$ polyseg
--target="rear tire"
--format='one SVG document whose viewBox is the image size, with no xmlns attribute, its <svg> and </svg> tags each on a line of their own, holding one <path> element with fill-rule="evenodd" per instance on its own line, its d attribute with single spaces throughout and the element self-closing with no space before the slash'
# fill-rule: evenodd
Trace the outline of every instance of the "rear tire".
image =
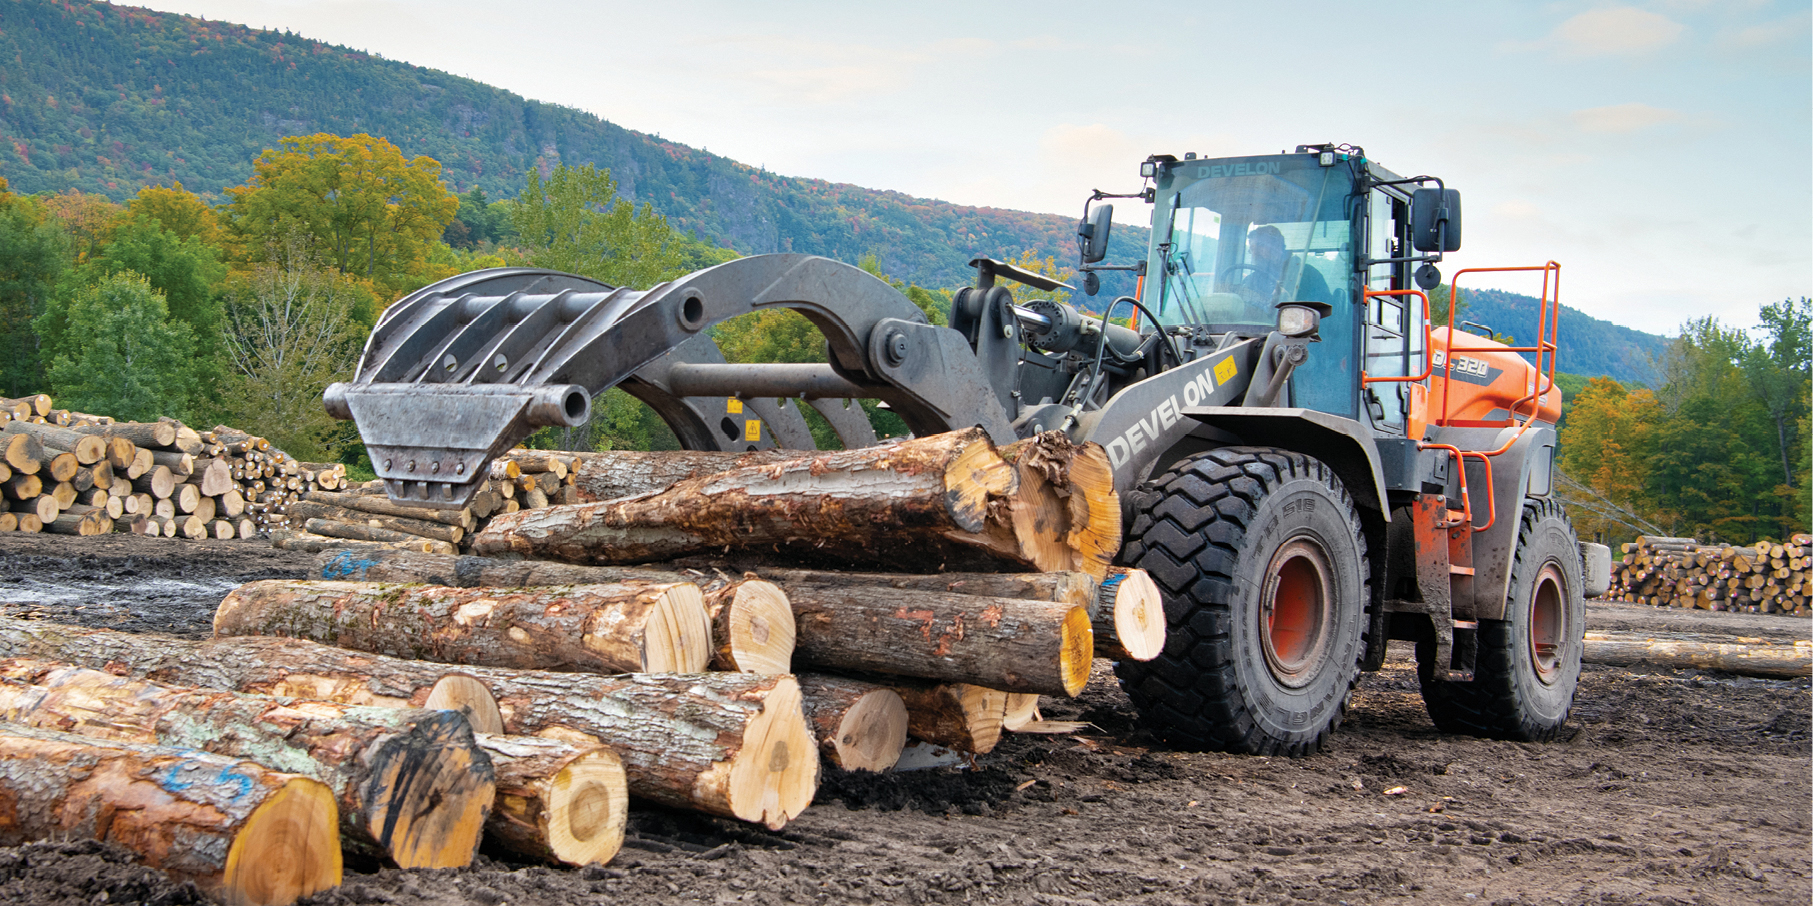
<svg viewBox="0 0 1813 906">
<path fill-rule="evenodd" d="M 1576 535 L 1559 502 L 1534 498 L 1524 503 L 1503 620 L 1480 620 L 1474 680 L 1462 684 L 1434 678 L 1433 645 L 1426 642 L 1418 645 L 1419 676 L 1426 708 L 1438 729 L 1448 732 L 1522 741 L 1552 740 L 1567 719 L 1578 683 L 1584 634 L 1583 572 Z"/>
<path fill-rule="evenodd" d="M 1133 493 L 1133 523 L 1121 560 L 1147 571 L 1163 592 L 1169 634 L 1163 654 L 1150 662 L 1120 661 L 1116 673 L 1147 725 L 1172 745 L 1255 754 L 1303 755 L 1317 750 L 1342 720 L 1364 648 L 1370 573 L 1366 543 L 1351 497 L 1329 467 L 1310 456 L 1263 447 L 1227 447 L 1192 456 Z"/>
</svg>

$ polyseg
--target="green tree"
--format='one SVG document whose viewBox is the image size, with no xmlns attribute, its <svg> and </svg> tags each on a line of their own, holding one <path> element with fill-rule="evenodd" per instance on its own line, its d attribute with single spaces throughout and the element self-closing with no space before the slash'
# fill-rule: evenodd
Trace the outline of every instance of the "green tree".
<svg viewBox="0 0 1813 906">
<path fill-rule="evenodd" d="M 512 209 L 512 221 L 527 261 L 536 266 L 583 275 L 616 286 L 643 288 L 683 275 L 685 262 L 678 236 L 646 202 L 639 210 L 627 200 L 620 197 L 608 171 L 588 164 L 578 167 L 557 165 L 544 183 L 537 171 L 528 170 L 524 190 Z"/>
<path fill-rule="evenodd" d="M 85 288 L 70 301 L 65 328 L 69 351 L 57 354 L 51 361 L 47 372 L 53 397 L 69 408 L 106 413 L 123 420 L 154 420 L 161 416 L 186 417 L 196 386 L 193 357 L 194 339 L 190 325 L 171 318 L 164 297 L 141 275 L 119 272 Z"/>
<path fill-rule="evenodd" d="M 1765 339 L 1744 350 L 1741 366 L 1753 398 L 1761 405 L 1774 430 L 1776 451 L 1779 457 L 1781 482 L 1773 491 L 1786 504 L 1779 536 L 1807 530 L 1808 464 L 1804 455 L 1796 455 L 1805 443 L 1800 428 L 1813 401 L 1813 375 L 1809 375 L 1813 344 L 1810 340 L 1813 324 L 1813 300 L 1803 296 L 1799 301 L 1789 300 L 1764 306 L 1759 314 Z"/>
<path fill-rule="evenodd" d="M 266 260 L 233 280 L 227 292 L 225 344 L 229 364 L 221 404 L 227 422 L 266 436 L 287 452 L 306 460 L 323 460 L 338 454 L 337 446 L 351 441 L 321 406 L 321 393 L 331 381 L 350 379 L 370 321 L 359 317 L 376 309 L 368 288 L 312 256 L 305 238 L 298 236 L 272 250 Z"/>
<path fill-rule="evenodd" d="M 48 222 L 32 199 L 7 192 L 5 180 L 0 177 L 0 394 L 16 397 L 43 390 L 44 371 L 39 338 L 31 324 L 48 309 L 68 257 L 67 237 Z"/>
<path fill-rule="evenodd" d="M 417 288 L 432 248 L 456 214 L 460 201 L 440 183 L 441 164 L 427 156 L 407 160 L 390 141 L 362 134 L 346 138 L 323 133 L 281 139 L 281 150 L 266 150 L 254 163 L 254 174 L 247 184 L 226 189 L 231 200 L 226 210 L 228 230 L 246 261 L 267 261 L 274 243 L 283 244 L 294 231 L 309 238 L 309 253 L 331 263 L 340 273 L 359 276 L 392 296 Z"/>
</svg>

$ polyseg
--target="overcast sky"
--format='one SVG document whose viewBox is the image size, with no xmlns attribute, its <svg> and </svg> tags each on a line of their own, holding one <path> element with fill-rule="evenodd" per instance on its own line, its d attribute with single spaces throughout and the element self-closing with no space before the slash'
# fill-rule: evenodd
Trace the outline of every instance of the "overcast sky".
<svg viewBox="0 0 1813 906">
<path fill-rule="evenodd" d="M 1353 143 L 1397 173 L 1439 175 L 1464 194 L 1465 246 L 1444 268 L 1562 262 L 1566 304 L 1640 330 L 1672 334 L 1685 319 L 1713 314 L 1732 326 L 1752 326 L 1760 304 L 1813 293 L 1813 25 L 1806 0 L 1658 0 L 1654 2 L 1086 3 L 615 2 L 611 0 L 154 0 L 155 8 L 281 30 L 451 72 L 789 175 L 820 178 L 955 202 L 1076 215 L 1089 188 L 1130 191 L 1138 186 L 1137 163 L 1149 153 L 1256 154 L 1322 141 Z M 1146 218 L 1144 205 L 1119 208 L 1117 219 Z M 1480 283 L 1534 292 L 1510 279 Z"/>
</svg>

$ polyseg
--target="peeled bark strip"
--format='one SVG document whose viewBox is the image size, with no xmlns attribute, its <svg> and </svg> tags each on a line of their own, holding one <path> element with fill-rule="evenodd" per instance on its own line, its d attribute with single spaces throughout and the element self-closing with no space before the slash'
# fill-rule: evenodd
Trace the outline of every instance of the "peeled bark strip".
<svg viewBox="0 0 1813 906">
<path fill-rule="evenodd" d="M 666 559 L 711 550 L 799 543 L 822 556 L 872 560 L 882 548 L 897 549 L 914 537 L 968 539 L 985 546 L 981 535 L 990 499 L 1013 492 L 1015 475 L 978 428 L 882 446 L 824 453 L 685 480 L 662 492 L 624 500 L 553 507 L 498 516 L 473 539 L 474 554 L 512 553 L 577 562 L 632 563 Z"/>
<path fill-rule="evenodd" d="M 369 513 L 344 507 L 304 501 L 289 504 L 288 513 L 293 519 L 323 519 L 351 525 L 364 525 L 457 544 L 464 538 L 465 530 L 457 526 L 408 518 Z"/>
<path fill-rule="evenodd" d="M 611 451 L 572 454 L 579 460 L 572 483 L 581 502 L 598 502 L 662 491 L 684 480 L 699 478 L 750 466 L 762 466 L 802 458 L 802 451 L 768 450 L 743 453 L 704 451 Z"/>
<path fill-rule="evenodd" d="M 841 672 L 878 672 L 950 682 L 972 683 L 1002 690 L 1073 696 L 1086 684 L 1093 657 L 1094 643 L 1087 608 L 1077 605 L 875 587 L 793 582 L 784 587 L 792 605 L 797 631 L 795 661 Z"/>
<path fill-rule="evenodd" d="M 604 672 L 694 672 L 703 669 L 710 656 L 710 632 L 699 589 L 691 583 L 627 582 L 529 590 L 465 589 L 436 586 L 394 586 L 375 583 L 275 580 L 250 583 L 232 591 L 217 609 L 214 624 L 216 636 L 273 635 L 306 639 L 393 656 L 509 668 Z"/>
<path fill-rule="evenodd" d="M 744 674 L 640 674 L 613 676 L 460 667 L 360 653 L 300 640 L 250 637 L 201 642 L 0 617 L 0 655 L 60 660 L 129 675 L 206 687 L 356 704 L 422 708 L 448 678 L 456 695 L 471 691 L 473 680 L 493 696 L 503 732 L 609 745 L 623 759 L 632 795 L 668 805 L 759 822 L 777 829 L 809 805 L 818 780 L 815 745 L 800 709 L 798 686 L 793 677 Z"/>
<path fill-rule="evenodd" d="M 316 503 L 353 509 L 382 516 L 391 516 L 435 522 L 458 527 L 469 532 L 476 527 L 473 515 L 464 510 L 448 511 L 394 504 L 385 496 L 379 495 L 309 491 L 302 496 L 304 500 Z"/>
<path fill-rule="evenodd" d="M 1099 589 L 1099 607 L 1095 610 L 1094 627 L 1097 657 L 1150 661 L 1163 651 L 1167 632 L 1162 597 L 1156 584 L 1144 570 L 1112 567 Z"/>
<path fill-rule="evenodd" d="M 620 582 L 624 581 L 693 582 L 700 586 L 712 629 L 712 669 L 756 673 L 790 673 L 795 634 L 794 616 L 785 593 L 772 583 L 754 578 L 732 578 L 720 571 L 668 570 L 628 567 L 593 567 L 546 561 L 520 561 L 478 557 L 460 557 L 399 551 L 357 551 L 328 552 L 317 562 L 321 579 L 432 584 L 459 587 L 510 588 Z"/>
<path fill-rule="evenodd" d="M 540 736 L 478 736 L 478 743 L 490 757 L 497 773 L 497 799 L 486 826 L 487 837 L 495 844 L 519 856 L 569 866 L 608 863 L 621 848 L 626 823 L 628 788 L 623 762 L 609 748 L 572 744 Z"/>
<path fill-rule="evenodd" d="M 908 711 L 908 733 L 914 738 L 956 750 L 981 754 L 992 751 L 1000 739 L 1008 693 L 971 684 L 914 684 L 898 683 L 890 685 L 902 699 Z"/>
<path fill-rule="evenodd" d="M 491 765 L 478 749 L 466 720 L 455 712 L 363 707 L 312 701 L 298 702 L 176 686 L 42 660 L 14 659 L 0 662 L 0 674 L 15 682 L 0 683 L 0 720 L 115 740 L 195 749 L 256 762 L 273 769 L 313 777 L 335 791 L 343 841 L 351 850 L 405 868 L 460 867 L 471 863 L 495 791 Z"/>
<path fill-rule="evenodd" d="M 284 904 L 340 884 L 342 867 L 334 795 L 318 780 L 271 770 L 254 763 L 187 750 L 100 740 L 26 727 L 0 727 L 0 798 L 9 806 L 0 810 L 0 844 L 15 845 L 51 838 L 88 838 L 123 846 L 178 881 L 189 881 L 227 904 Z"/>
<path fill-rule="evenodd" d="M 1588 663 L 1625 667 L 1659 667 L 1681 669 L 1711 669 L 1740 675 L 1784 679 L 1802 678 L 1813 675 L 1813 642 L 1799 641 L 1788 644 L 1757 639 L 1710 638 L 1700 639 L 1673 639 L 1641 637 L 1622 633 L 1586 632 L 1582 660 Z"/>
<path fill-rule="evenodd" d="M 833 676 L 803 675 L 799 678 L 806 719 L 819 743 L 820 751 L 831 763 L 845 770 L 886 771 L 897 763 L 906 742 L 909 720 L 906 706 L 897 692 L 885 686 Z"/>
</svg>

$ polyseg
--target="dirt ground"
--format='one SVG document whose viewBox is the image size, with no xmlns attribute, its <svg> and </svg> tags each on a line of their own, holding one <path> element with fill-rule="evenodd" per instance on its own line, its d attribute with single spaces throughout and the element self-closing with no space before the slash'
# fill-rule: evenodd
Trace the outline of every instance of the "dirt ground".
<svg viewBox="0 0 1813 906">
<path fill-rule="evenodd" d="M 1641 673 L 1588 665 L 1564 738 L 1551 744 L 1520 744 L 1441 735 L 1424 713 L 1409 651 L 1395 649 L 1386 670 L 1363 678 L 1345 724 L 1321 754 L 1297 760 L 1170 751 L 1141 732 L 1105 661 L 1080 699 L 1048 703 L 1048 718 L 1089 721 L 1096 729 L 1075 737 L 1012 736 L 973 767 L 878 775 L 825 774 L 816 804 L 781 832 L 647 806 L 634 811 L 625 850 L 610 865 L 574 871 L 522 865 L 483 856 L 472 869 L 348 874 L 342 887 L 304 901 L 316 904 L 762 904 L 926 903 L 1079 904 L 1391 903 L 1516 904 L 1807 904 L 1813 896 L 1809 682 L 1748 679 L 1694 671 Z M 314 558 L 241 542 L 182 543 L 125 536 L 79 539 L 0 534 L 0 613 L 104 626 L 205 636 L 213 605 L 238 580 L 302 575 Z M 207 902 L 118 851 L 84 841 L 0 848 L 0 903 L 33 904 Z M 1589 605 L 1589 628 L 1806 639 L 1806 619 L 1667 611 L 1612 604 Z"/>
</svg>

